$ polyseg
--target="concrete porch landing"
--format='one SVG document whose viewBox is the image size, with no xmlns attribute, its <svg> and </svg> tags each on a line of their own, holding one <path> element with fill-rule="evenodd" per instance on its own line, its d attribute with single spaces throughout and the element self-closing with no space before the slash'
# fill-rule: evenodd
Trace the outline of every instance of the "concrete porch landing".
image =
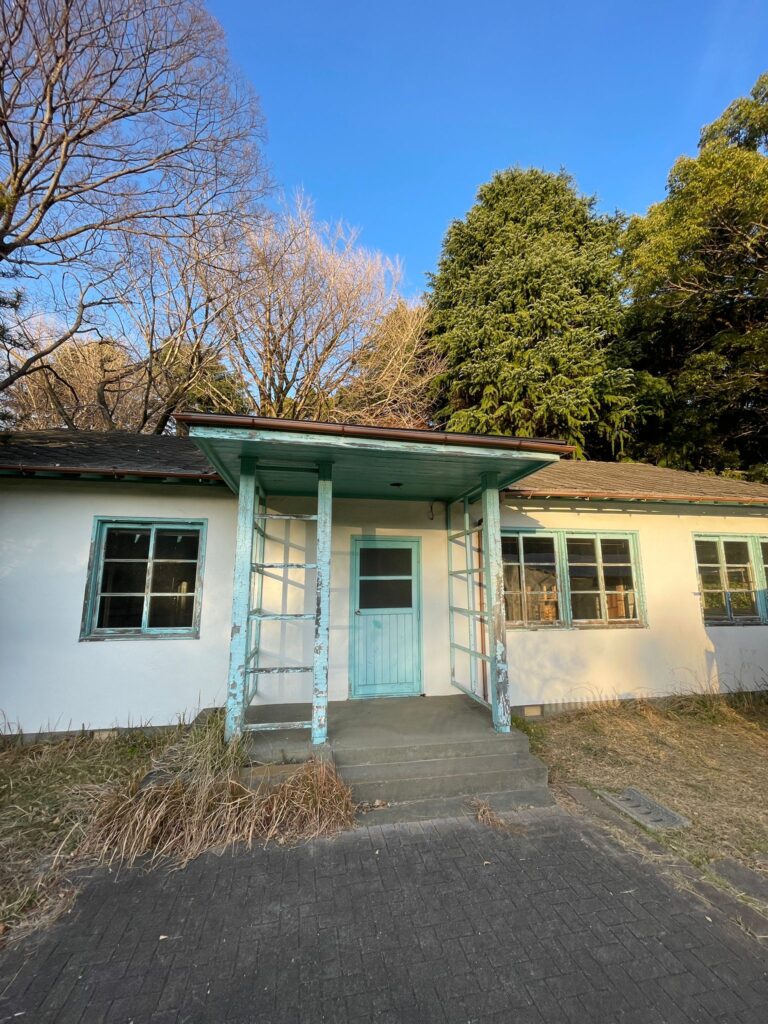
<svg viewBox="0 0 768 1024">
<path fill-rule="evenodd" d="M 419 745 L 440 742 L 481 740 L 497 737 L 492 728 L 490 712 L 471 698 L 458 695 L 368 699 L 328 702 L 328 744 L 334 752 L 352 749 Z M 284 730 L 249 733 L 253 759 L 266 762 L 277 760 L 297 761 L 305 759 L 312 750 L 307 730 Z M 251 706 L 246 713 L 246 722 L 280 722 L 311 719 L 311 705 L 307 703 Z M 514 728 L 508 738 L 511 746 L 516 747 L 518 738 L 525 740 L 523 749 L 527 749 L 527 738 Z"/>
<path fill-rule="evenodd" d="M 523 805 L 551 804 L 545 765 L 530 753 L 527 735 L 513 728 L 510 734 L 498 734 L 492 729 L 490 711 L 464 695 L 330 702 L 328 710 L 328 749 L 342 776 L 351 787 L 355 801 L 362 803 L 386 802 L 388 806 L 365 816 L 368 824 L 449 816 L 463 813 L 472 797 L 480 797 L 500 811 Z M 305 730 L 249 732 L 250 754 L 254 762 L 303 761 L 313 750 Z M 275 722 L 306 719 L 309 715 L 307 704 L 261 706 L 249 709 L 247 721 Z"/>
</svg>

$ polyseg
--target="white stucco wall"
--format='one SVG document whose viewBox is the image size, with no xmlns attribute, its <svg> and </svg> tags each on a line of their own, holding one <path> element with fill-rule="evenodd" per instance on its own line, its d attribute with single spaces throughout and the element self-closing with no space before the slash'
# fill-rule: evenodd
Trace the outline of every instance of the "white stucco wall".
<svg viewBox="0 0 768 1024">
<path fill-rule="evenodd" d="M 0 484 L 0 709 L 12 725 L 29 731 L 170 722 L 201 707 L 223 703 L 226 689 L 237 500 L 225 489 L 180 486 L 4 480 Z M 704 627 L 698 598 L 693 533 L 700 532 L 768 535 L 768 518 L 762 512 L 655 506 L 522 506 L 505 502 L 503 527 L 637 531 L 648 618 L 647 627 L 507 631 L 512 705 L 551 704 L 672 692 L 704 687 L 757 686 L 768 675 L 768 626 Z M 200 638 L 78 641 L 94 516 L 208 519 Z M 457 692 L 450 687 L 447 552 L 444 509 L 440 504 L 338 500 L 334 504 L 329 695 L 332 701 L 348 697 L 350 622 L 351 538 L 362 535 L 418 537 L 421 543 L 423 668 L 424 692 L 429 695 Z M 309 665 L 312 659 L 312 623 L 266 623 L 262 637 L 262 665 Z M 277 611 L 313 611 L 315 577 L 290 569 L 286 588 L 278 569 L 264 586 L 263 607 Z M 270 520 L 269 561 L 313 561 L 314 525 Z M 263 676 L 256 702 L 306 702 L 312 693 L 310 675 Z M 313 501 L 276 499 L 269 504 L 275 511 L 314 512 Z"/>
<path fill-rule="evenodd" d="M 736 686 L 751 687 L 768 683 L 768 625 L 704 627 L 700 605 L 693 534 L 698 533 L 749 534 L 768 536 L 768 517 L 763 510 L 707 510 L 697 506 L 588 504 L 540 507 L 505 501 L 502 516 L 503 528 L 534 527 L 550 529 L 637 531 L 647 610 L 647 627 L 507 630 L 507 644 L 511 682 L 511 702 L 516 705 L 562 703 L 663 694 L 702 688 L 727 689 Z"/>
<path fill-rule="evenodd" d="M 236 502 L 226 489 L 185 486 L 3 480 L 0 487 L 0 709 L 12 727 L 28 732 L 110 727 L 116 725 L 170 723 L 203 707 L 223 702 L 226 688 L 236 510 Z M 94 516 L 208 519 L 200 639 L 140 639 L 79 642 L 79 637 Z"/>
</svg>

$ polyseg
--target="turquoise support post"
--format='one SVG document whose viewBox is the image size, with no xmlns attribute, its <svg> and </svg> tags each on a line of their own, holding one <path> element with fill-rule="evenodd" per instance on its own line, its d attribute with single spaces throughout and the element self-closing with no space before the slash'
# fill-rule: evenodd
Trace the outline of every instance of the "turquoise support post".
<svg viewBox="0 0 768 1024">
<path fill-rule="evenodd" d="M 506 651 L 503 565 L 502 554 L 500 505 L 497 473 L 484 473 L 482 477 L 483 545 L 485 585 L 486 589 L 490 651 L 491 698 L 493 725 L 497 732 L 508 733 L 510 729 L 509 677 Z"/>
<path fill-rule="evenodd" d="M 225 739 L 230 740 L 240 735 L 243 723 L 248 649 L 255 505 L 256 501 L 256 463 L 254 459 L 243 457 L 241 461 L 234 577 L 229 669 L 225 724 Z"/>
<path fill-rule="evenodd" d="M 332 467 L 328 463 L 319 465 L 317 514 L 316 565 L 316 604 L 313 673 L 312 723 L 311 738 L 313 744 L 324 744 L 327 740 L 328 672 L 329 650 L 330 590 L 332 515 Z"/>
</svg>

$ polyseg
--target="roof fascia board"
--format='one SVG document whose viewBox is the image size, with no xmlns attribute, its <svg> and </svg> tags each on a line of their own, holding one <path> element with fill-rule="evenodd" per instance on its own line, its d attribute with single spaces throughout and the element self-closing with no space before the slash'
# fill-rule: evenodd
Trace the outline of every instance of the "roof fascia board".
<svg viewBox="0 0 768 1024">
<path fill-rule="evenodd" d="M 480 457 L 495 461 L 514 460 L 539 463 L 531 471 L 542 468 L 543 464 L 559 461 L 559 455 L 550 453 L 482 446 L 456 445 L 442 446 L 431 443 L 386 439 L 289 432 L 241 428 L 215 427 L 191 425 L 189 434 L 196 442 L 237 441 L 248 444 L 270 443 L 282 445 L 300 450 L 320 446 L 335 451 L 363 450 L 371 453 L 384 454 L 396 452 L 434 459 L 438 451 L 449 457 L 476 459 Z M 210 457 L 211 447 L 206 447 L 204 452 Z"/>
</svg>

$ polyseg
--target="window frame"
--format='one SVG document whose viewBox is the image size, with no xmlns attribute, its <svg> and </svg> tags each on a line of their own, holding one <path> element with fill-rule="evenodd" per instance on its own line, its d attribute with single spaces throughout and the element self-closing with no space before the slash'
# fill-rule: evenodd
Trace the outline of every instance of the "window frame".
<svg viewBox="0 0 768 1024">
<path fill-rule="evenodd" d="M 645 591 L 640 554 L 638 531 L 625 531 L 574 529 L 541 529 L 533 527 L 503 527 L 502 537 L 523 537 L 528 535 L 555 538 L 555 571 L 558 589 L 559 616 L 556 621 L 548 623 L 521 623 L 505 619 L 505 629 L 515 631 L 529 630 L 586 629 L 629 629 L 648 628 L 645 598 Z M 573 619 L 567 543 L 568 538 L 602 540 L 620 539 L 629 541 L 630 561 L 633 577 L 637 616 L 633 619 Z M 596 553 L 599 575 L 601 583 L 600 598 L 601 610 L 605 611 L 606 607 L 604 580 L 602 569 L 602 546 L 597 544 Z"/>
<path fill-rule="evenodd" d="M 114 517 L 96 516 L 93 524 L 81 626 L 79 640 L 84 641 L 162 639 L 198 639 L 200 635 L 200 626 L 207 531 L 207 519 L 185 519 L 146 517 Z M 109 528 L 150 530 L 150 552 L 154 553 L 154 535 L 157 530 L 198 530 L 199 539 L 192 622 L 190 626 L 180 627 L 152 627 L 145 625 L 138 627 L 97 627 L 98 608 L 104 569 L 106 539 Z M 147 558 L 147 588 L 152 577 L 153 558 Z M 143 617 L 145 622 L 148 613 L 147 594 L 145 590 Z"/>
<path fill-rule="evenodd" d="M 694 532 L 693 537 L 693 551 L 695 575 L 697 588 L 696 592 L 703 624 L 707 628 L 741 626 L 756 626 L 768 624 L 768 575 L 762 553 L 762 544 L 768 543 L 768 536 L 759 534 L 724 533 L 718 532 Z M 721 584 L 727 583 L 727 576 L 723 576 L 728 564 L 725 560 L 724 542 L 743 542 L 747 544 L 749 563 L 755 596 L 755 614 L 741 617 L 732 615 L 708 620 L 704 613 L 703 592 L 701 585 L 698 553 L 696 547 L 698 541 L 713 542 L 717 543 Z M 726 600 L 726 606 L 730 607 L 730 592 L 724 585 L 723 590 Z"/>
<path fill-rule="evenodd" d="M 505 609 L 505 628 L 518 630 L 537 629 L 551 630 L 566 626 L 567 622 L 563 614 L 563 593 L 560 565 L 560 548 L 557 532 L 552 530 L 525 528 L 520 530 L 502 529 L 502 542 L 505 537 L 514 537 L 518 539 L 518 550 L 521 587 L 520 595 L 521 611 L 524 617 L 522 621 L 506 619 L 506 594 L 519 592 L 507 590 L 506 581 L 504 587 Z M 545 538 L 554 540 L 554 573 L 556 580 L 558 613 L 555 619 L 548 621 L 527 621 L 528 610 L 525 583 L 524 541 L 525 537 Z M 502 562 L 504 567 L 509 563 L 505 563 L 502 544 Z"/>
</svg>

